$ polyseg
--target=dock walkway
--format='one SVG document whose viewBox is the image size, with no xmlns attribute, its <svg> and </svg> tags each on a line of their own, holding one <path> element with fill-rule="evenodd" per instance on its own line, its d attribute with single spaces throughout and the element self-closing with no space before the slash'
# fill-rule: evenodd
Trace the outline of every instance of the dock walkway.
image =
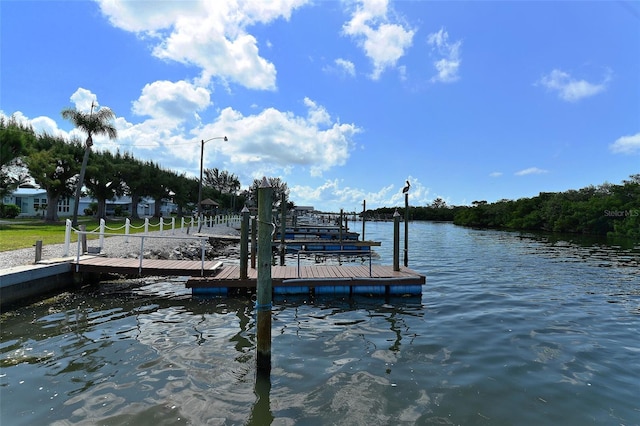
<svg viewBox="0 0 640 426">
<path fill-rule="evenodd" d="M 421 287 L 426 281 L 425 276 L 402 266 L 399 271 L 394 271 L 392 266 L 376 265 L 359 265 L 355 266 L 335 265 L 311 265 L 309 266 L 273 266 L 271 270 L 272 286 L 275 294 L 292 294 L 313 292 L 391 294 L 421 294 Z M 194 294 L 225 294 L 231 289 L 255 289 L 257 285 L 257 270 L 248 268 L 246 278 L 241 278 L 239 265 L 223 265 L 222 262 L 210 261 L 170 260 L 153 260 L 147 259 L 141 264 L 139 259 L 131 259 L 96 257 L 86 257 L 73 263 L 75 271 L 81 273 L 115 273 L 136 276 L 185 276 L 189 277 L 185 285 L 193 290 Z"/>
</svg>

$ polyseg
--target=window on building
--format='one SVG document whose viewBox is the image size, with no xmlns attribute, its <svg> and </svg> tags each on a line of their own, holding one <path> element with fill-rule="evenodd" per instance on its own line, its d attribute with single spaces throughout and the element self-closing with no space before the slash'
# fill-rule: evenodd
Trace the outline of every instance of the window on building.
<svg viewBox="0 0 640 426">
<path fill-rule="evenodd" d="M 47 206 L 47 199 L 45 198 L 39 199 L 41 198 L 34 198 L 34 206 L 33 204 L 34 209 L 36 212 L 40 210 L 45 210 Z"/>
<path fill-rule="evenodd" d="M 58 203 L 58 213 L 69 213 L 70 211 L 70 199 L 68 198 L 61 198 Z"/>
</svg>

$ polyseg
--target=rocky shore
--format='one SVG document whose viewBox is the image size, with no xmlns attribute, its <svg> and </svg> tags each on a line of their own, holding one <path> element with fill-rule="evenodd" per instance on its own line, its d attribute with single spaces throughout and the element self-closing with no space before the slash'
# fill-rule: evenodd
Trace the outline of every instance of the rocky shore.
<svg viewBox="0 0 640 426">
<path fill-rule="evenodd" d="M 177 230 L 173 235 L 171 231 L 166 231 L 149 232 L 148 235 L 153 237 L 160 236 L 172 237 L 170 238 L 145 238 L 144 245 L 144 258 L 187 260 L 201 260 L 201 244 L 199 240 L 194 239 L 193 235 L 188 235 Z M 125 237 L 106 237 L 100 254 L 109 257 L 138 257 L 140 250 L 140 238 L 131 236 L 127 243 Z M 205 241 L 205 260 L 212 260 L 220 258 L 229 259 L 239 258 L 239 243 L 232 240 L 210 238 Z M 34 264 L 35 258 L 35 248 L 26 248 L 12 251 L 0 252 L 0 269 L 4 269 Z M 64 257 L 64 244 L 43 245 L 42 254 L 42 260 L 58 259 Z M 215 225 L 215 226 L 202 229 L 202 234 L 224 236 L 240 235 L 238 230 L 224 225 Z M 72 243 L 69 250 L 69 256 L 75 256 L 77 252 L 77 243 Z M 98 246 L 98 240 L 89 240 L 88 247 Z"/>
</svg>

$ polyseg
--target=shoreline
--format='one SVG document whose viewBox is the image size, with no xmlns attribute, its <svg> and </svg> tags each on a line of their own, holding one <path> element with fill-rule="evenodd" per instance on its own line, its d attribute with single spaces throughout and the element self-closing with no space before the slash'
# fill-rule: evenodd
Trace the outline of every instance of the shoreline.
<svg viewBox="0 0 640 426">
<path fill-rule="evenodd" d="M 149 232 L 143 235 L 154 237 L 162 236 L 171 238 L 145 238 L 144 249 L 146 255 L 150 252 L 155 253 L 163 251 L 171 253 L 193 245 L 197 239 L 192 235 L 188 235 L 181 232 L 172 233 L 170 230 Z M 104 245 L 99 253 L 108 257 L 138 257 L 140 250 L 139 242 L 135 235 L 142 235 L 134 233 L 127 243 L 125 236 L 109 236 L 104 238 Z M 37 265 L 35 261 L 35 247 L 0 252 L 0 271 L 8 270 L 12 268 Z M 43 245 L 41 262 L 49 261 L 53 259 L 59 259 L 64 257 L 64 243 Z M 239 231 L 226 225 L 215 225 L 203 229 L 200 235 L 217 235 L 232 236 L 239 235 Z M 77 255 L 77 241 L 70 244 L 68 257 L 73 257 Z M 207 241 L 208 250 L 212 248 L 218 256 L 221 252 L 220 247 L 214 247 Z M 92 240 L 88 242 L 88 246 L 96 246 L 99 240 Z"/>
</svg>

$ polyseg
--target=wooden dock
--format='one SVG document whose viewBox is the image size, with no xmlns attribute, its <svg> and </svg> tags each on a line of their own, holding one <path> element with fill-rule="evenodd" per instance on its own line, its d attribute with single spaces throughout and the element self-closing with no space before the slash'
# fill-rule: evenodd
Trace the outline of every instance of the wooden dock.
<svg viewBox="0 0 640 426">
<path fill-rule="evenodd" d="M 371 294 L 380 295 L 391 294 L 400 295 L 409 294 L 416 295 L 422 293 L 422 286 L 426 281 L 425 276 L 402 266 L 399 271 L 394 271 L 392 266 L 376 265 L 313 265 L 311 266 L 273 266 L 271 271 L 274 294 L 328 293 L 343 294 Z M 250 291 L 257 287 L 257 270 L 249 268 L 246 279 L 240 279 L 240 265 L 224 265 L 220 262 L 212 261 L 202 261 L 176 260 L 158 260 L 144 259 L 141 266 L 140 259 L 130 259 L 99 257 L 86 257 L 74 262 L 74 269 L 80 273 L 114 273 L 135 276 L 187 276 L 186 288 L 191 288 L 194 294 L 226 294 L 236 289 L 246 289 Z"/>
<path fill-rule="evenodd" d="M 95 256 L 97 257 L 84 256 L 80 260 L 73 262 L 75 272 L 86 273 L 122 274 L 123 275 L 143 277 L 144 276 L 198 276 L 196 275 L 209 276 L 218 273 L 223 263 L 216 261 L 207 261 L 179 260 L 143 259 L 142 264 L 138 258 L 114 258 Z"/>
</svg>

